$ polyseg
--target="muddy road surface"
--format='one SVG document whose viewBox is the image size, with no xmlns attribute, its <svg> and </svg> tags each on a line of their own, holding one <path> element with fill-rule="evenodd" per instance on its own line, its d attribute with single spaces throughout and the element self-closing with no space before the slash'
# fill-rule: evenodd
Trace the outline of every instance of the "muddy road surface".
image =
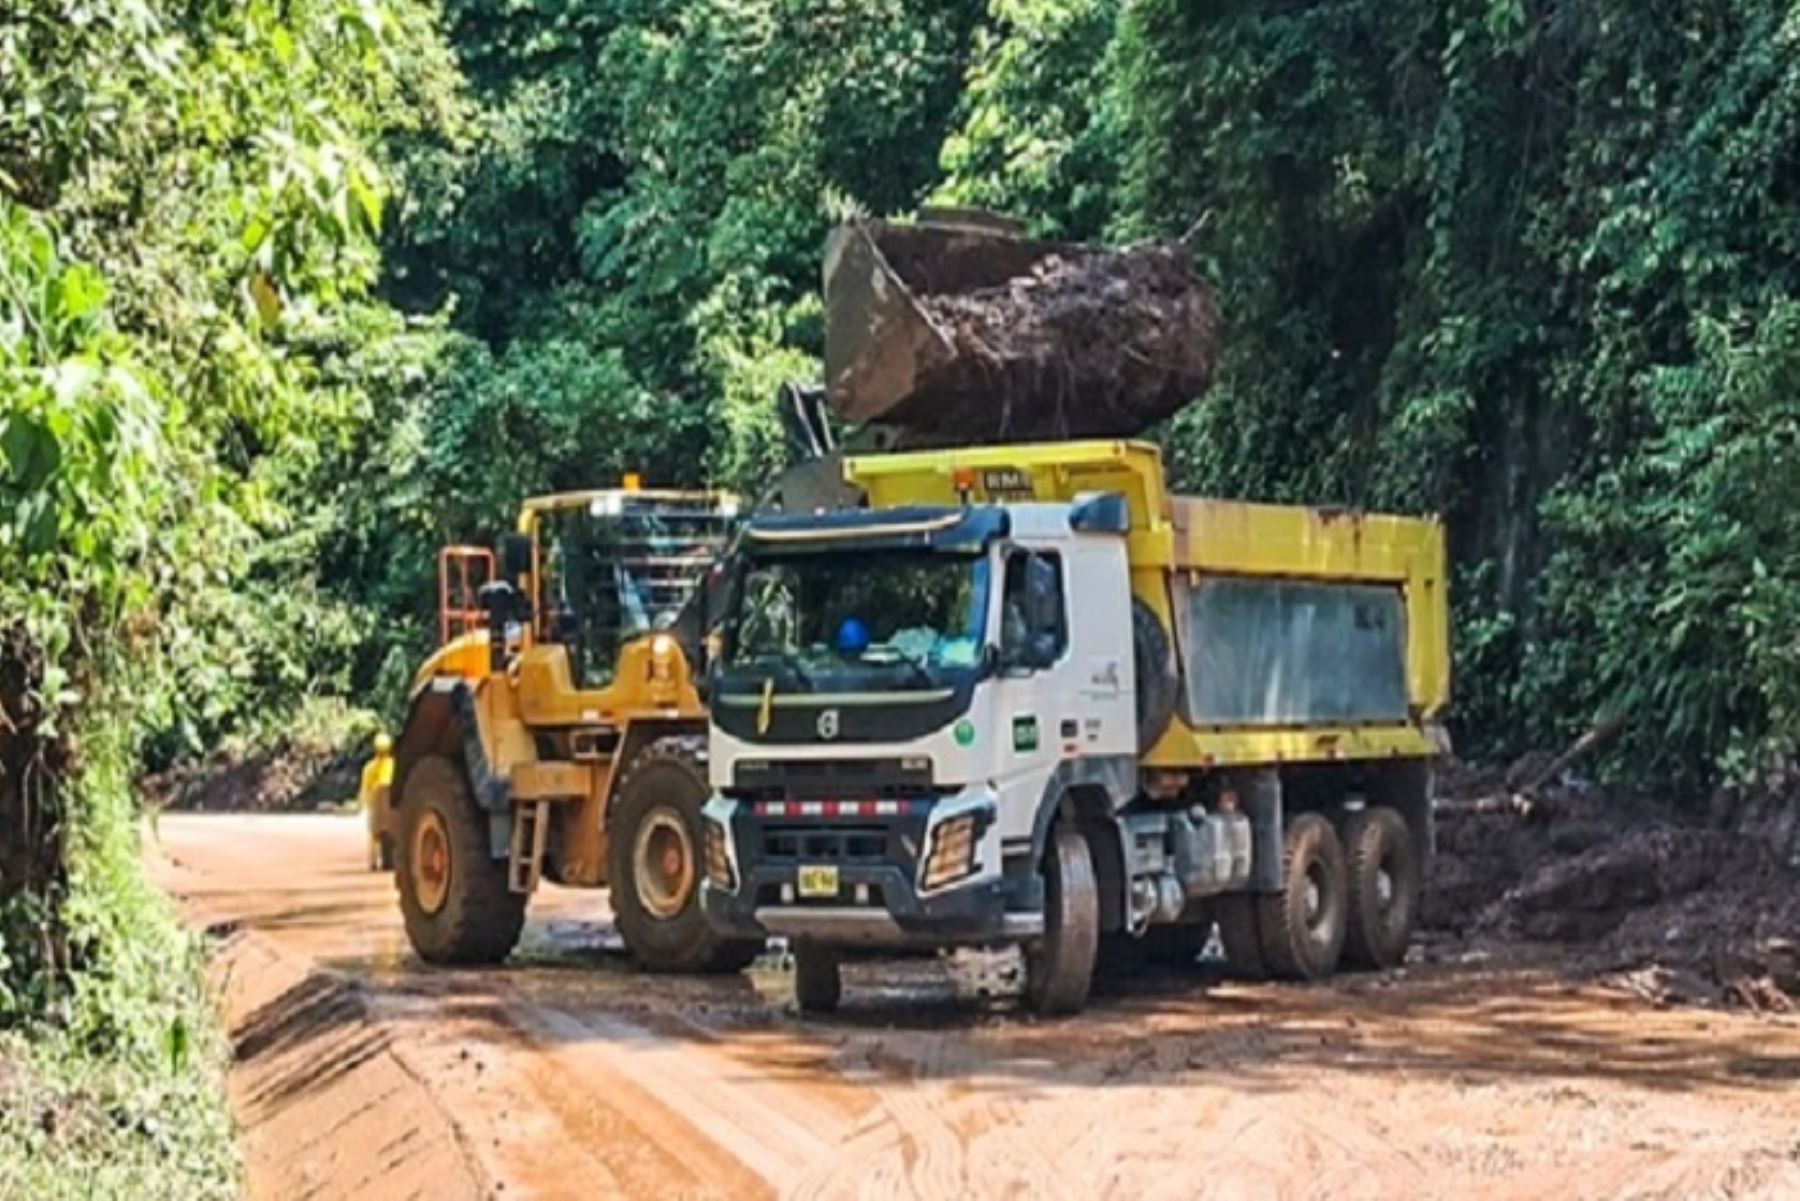
<svg viewBox="0 0 1800 1201">
<path fill-rule="evenodd" d="M 287 981 L 232 1020 L 241 1065 L 286 1045 L 279 1146 L 250 1152 L 255 1196 L 320 1195 L 322 1178 L 371 1198 L 470 1194 L 509 1198 L 679 1197 L 1800 1198 L 1800 1023 L 1648 1003 L 1559 976 L 1553 963 L 1446 961 L 1313 987 L 1236 984 L 1205 964 L 1113 986 L 1076 1020 L 1034 1022 L 1007 1002 L 971 998 L 967 978 L 929 961 L 851 968 L 844 1011 L 828 1022 L 795 1018 L 774 972 L 695 980 L 633 973 L 611 929 L 603 894 L 544 889 L 515 960 L 500 971 L 431 970 L 409 955 L 388 877 L 366 872 L 359 819 L 323 816 L 165 815 L 155 835 L 154 870 L 195 924 L 242 939 L 289 965 Z M 270 1102 L 267 1086 L 233 1080 L 241 1119 L 253 1136 Z M 396 1065 L 388 1085 L 341 1084 L 377 1050 Z"/>
</svg>

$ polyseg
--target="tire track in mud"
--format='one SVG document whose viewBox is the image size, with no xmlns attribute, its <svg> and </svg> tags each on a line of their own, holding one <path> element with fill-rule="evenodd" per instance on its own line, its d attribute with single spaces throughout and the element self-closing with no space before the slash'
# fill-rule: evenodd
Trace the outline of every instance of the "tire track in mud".
<svg viewBox="0 0 1800 1201">
<path fill-rule="evenodd" d="M 989 1080 L 971 1079 L 982 1066 L 977 1049 L 958 1035 L 912 1034 L 872 1040 L 846 1049 L 864 1058 L 896 1058 L 911 1065 L 907 1079 L 877 1086 L 878 1103 L 832 1160 L 820 1161 L 785 1195 L 795 1201 L 820 1201 L 852 1195 L 879 1201 L 895 1198 L 936 1198 L 1021 1191 L 1035 1198 L 1075 1197 L 1038 1140 L 1042 1133 L 1022 1120 L 1026 1107 L 1002 1094 Z"/>
<path fill-rule="evenodd" d="M 693 1041 L 668 1038 L 618 1018 L 596 1014 L 578 1016 L 558 1009 L 522 1003 L 507 1007 L 506 1018 L 551 1054 L 576 1069 L 573 1079 L 614 1094 L 601 1103 L 618 1105 L 619 1094 L 640 1094 L 665 1112 L 637 1124 L 673 1154 L 692 1163 L 697 1153 L 703 1158 L 708 1144 L 761 1179 L 773 1192 L 785 1189 L 805 1165 L 832 1160 L 851 1132 L 849 1124 L 839 1113 L 813 1102 L 796 1088 L 749 1075 L 743 1064 Z"/>
</svg>

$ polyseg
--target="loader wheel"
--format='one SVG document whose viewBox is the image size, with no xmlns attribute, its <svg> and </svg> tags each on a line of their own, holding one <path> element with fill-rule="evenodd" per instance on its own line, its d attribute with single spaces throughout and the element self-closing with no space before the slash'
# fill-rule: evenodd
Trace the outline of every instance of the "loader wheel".
<svg viewBox="0 0 1800 1201">
<path fill-rule="evenodd" d="M 1045 1016 L 1079 1012 L 1087 1000 L 1092 983 L 1100 934 L 1098 894 L 1089 843 L 1079 830 L 1064 825 L 1055 830 L 1042 867 L 1045 880 L 1045 929 L 1040 941 L 1026 950 L 1026 1000 L 1030 1009 Z"/>
<path fill-rule="evenodd" d="M 700 811 L 709 794 L 705 773 L 704 740 L 690 737 L 667 737 L 649 744 L 629 766 L 619 787 L 609 820 L 608 877 L 616 923 L 627 948 L 643 967 L 660 972 L 736 971 L 747 965 L 761 949 L 757 942 L 721 938 L 706 921 L 700 905 L 701 845 Z"/>
<path fill-rule="evenodd" d="M 1140 754 L 1149 751 L 1166 731 L 1174 715 L 1178 700 L 1179 680 L 1174 660 L 1171 640 L 1161 621 L 1146 604 L 1134 597 L 1131 608 L 1138 746 Z"/>
<path fill-rule="evenodd" d="M 794 977 L 796 1004 L 802 1014 L 825 1014 L 835 1012 L 840 1005 L 842 993 L 841 958 L 837 948 L 802 942 L 794 948 Z"/>
<path fill-rule="evenodd" d="M 1397 810 L 1379 806 L 1351 814 L 1344 824 L 1343 835 L 1349 886 L 1345 961 L 1362 968 L 1384 969 L 1398 966 L 1405 960 L 1418 908 L 1421 880 L 1419 857 L 1411 831 Z"/>
<path fill-rule="evenodd" d="M 1318 813 L 1302 813 L 1288 823 L 1284 839 L 1284 889 L 1279 893 L 1256 897 L 1256 902 L 1262 959 L 1273 976 L 1293 980 L 1315 980 L 1330 975 L 1337 966 L 1345 941 L 1349 907 L 1348 884 L 1343 850 L 1333 825 Z"/>
<path fill-rule="evenodd" d="M 405 927 L 414 949 L 426 961 L 437 964 L 494 964 L 503 961 L 515 946 L 523 925 L 527 897 L 510 891 L 504 862 L 490 857 L 487 818 L 478 810 L 461 769 L 449 759 L 433 755 L 416 763 L 409 771 L 401 809 L 402 827 L 397 878 Z"/>
</svg>

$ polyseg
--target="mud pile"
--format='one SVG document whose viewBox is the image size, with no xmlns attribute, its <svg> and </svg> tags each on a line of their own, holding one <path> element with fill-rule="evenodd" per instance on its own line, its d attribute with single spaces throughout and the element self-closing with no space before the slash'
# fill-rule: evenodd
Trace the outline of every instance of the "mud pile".
<svg viewBox="0 0 1800 1201">
<path fill-rule="evenodd" d="M 951 224 L 896 225 L 853 221 L 835 234 L 827 256 L 827 396 L 834 410 L 846 419 L 888 426 L 911 446 L 1138 435 L 1198 398 L 1208 388 L 1216 365 L 1220 323 L 1215 294 L 1195 273 L 1184 246 L 1157 243 L 1117 250 L 1029 241 L 1004 231 Z"/>
<path fill-rule="evenodd" d="M 1625 974 L 1632 987 L 1661 999 L 1748 1004 L 1760 1008 L 1788 1008 L 1800 998 L 1800 875 L 1784 844 L 1770 838 L 1765 824 L 1741 820 L 1748 813 L 1792 831 L 1799 824 L 1794 806 L 1764 797 L 1722 813 L 1717 803 L 1708 821 L 1685 822 L 1638 800 L 1587 788 L 1555 787 L 1522 811 L 1478 813 L 1447 807 L 1440 817 L 1440 843 L 1426 904 L 1426 925 L 1476 943 L 1556 945 L 1566 949 L 1569 968 L 1591 974 Z M 1492 781 L 1450 780 L 1451 789 L 1491 796 Z"/>
</svg>

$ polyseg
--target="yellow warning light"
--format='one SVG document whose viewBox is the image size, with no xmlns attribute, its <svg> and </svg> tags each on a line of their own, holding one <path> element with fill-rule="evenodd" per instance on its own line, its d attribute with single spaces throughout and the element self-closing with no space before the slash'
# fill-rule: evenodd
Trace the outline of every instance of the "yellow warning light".
<svg viewBox="0 0 1800 1201">
<path fill-rule="evenodd" d="M 633 492 L 642 491 L 642 478 L 639 472 L 626 472 L 623 477 L 622 486 L 625 491 Z"/>
<path fill-rule="evenodd" d="M 973 491 L 976 481 L 975 471 L 970 468 L 959 468 L 954 470 L 952 476 L 953 488 L 960 493 L 968 493 Z"/>
</svg>

